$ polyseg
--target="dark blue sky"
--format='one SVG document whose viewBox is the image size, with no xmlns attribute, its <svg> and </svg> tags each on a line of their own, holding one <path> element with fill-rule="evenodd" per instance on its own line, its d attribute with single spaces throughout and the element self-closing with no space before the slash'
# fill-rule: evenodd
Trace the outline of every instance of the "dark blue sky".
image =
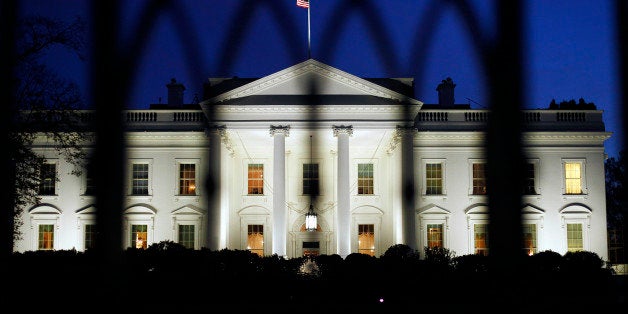
<svg viewBox="0 0 628 314">
<path fill-rule="evenodd" d="M 495 37 L 493 1 L 484 0 L 468 1 L 481 39 L 472 39 L 470 29 L 452 5 L 442 5 L 446 1 L 404 0 L 363 0 L 361 6 L 351 5 L 351 1 L 333 0 L 312 0 L 310 13 L 311 23 L 311 57 L 359 77 L 414 77 L 417 83 L 415 90 L 417 99 L 426 103 L 437 103 L 436 87 L 444 78 L 451 77 L 456 84 L 455 95 L 456 103 L 471 103 L 473 108 L 488 108 L 484 74 L 479 59 L 481 41 Z M 146 39 L 145 53 L 139 62 L 127 107 L 133 109 L 148 108 L 150 103 L 166 102 L 167 96 L 166 85 L 173 77 L 186 86 L 185 101 L 192 102 L 195 94 L 202 95 L 202 84 L 210 77 L 263 77 L 307 59 L 307 10 L 296 6 L 296 0 L 173 0 L 174 7 L 162 10 L 151 21 L 151 33 L 140 35 L 136 32 L 138 20 L 151 0 L 123 1 L 121 44 L 138 40 L 138 36 Z M 546 108 L 552 99 L 558 101 L 583 98 L 604 112 L 606 127 L 614 136 L 605 144 L 608 156 L 617 156 L 623 140 L 617 79 L 617 53 L 613 1 L 555 0 L 524 1 L 525 40 L 524 63 L 526 90 L 524 102 L 526 109 Z M 90 2 L 83 0 L 25 0 L 19 2 L 25 12 L 66 20 L 78 15 L 90 21 Z M 61 50 L 50 53 L 50 65 L 66 77 L 80 82 L 84 93 L 89 94 L 87 81 L 89 66 Z"/>
</svg>

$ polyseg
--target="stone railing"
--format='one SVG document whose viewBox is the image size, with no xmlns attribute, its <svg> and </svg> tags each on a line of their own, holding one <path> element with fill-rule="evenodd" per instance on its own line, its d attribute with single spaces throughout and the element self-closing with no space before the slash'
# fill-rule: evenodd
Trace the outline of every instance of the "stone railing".
<svg viewBox="0 0 628 314">
<path fill-rule="evenodd" d="M 524 131 L 560 131 L 564 130 L 575 131 L 604 131 L 605 127 L 602 117 L 602 111 L 596 110 L 524 110 L 522 113 L 522 126 Z M 435 109 L 428 109 L 424 110 L 420 110 L 417 115 L 416 122 L 417 126 L 420 131 L 473 130 L 483 129 L 489 121 L 490 114 L 490 110 L 448 109 L 441 110 Z"/>
<path fill-rule="evenodd" d="M 127 130 L 154 130 L 158 129 L 169 130 L 183 130 L 187 129 L 194 130 L 202 130 L 206 125 L 206 118 L 203 110 L 128 110 L 123 112 L 123 122 L 125 123 Z M 81 122 L 86 123 L 92 122 L 97 118 L 95 111 L 88 110 L 80 112 Z"/>
</svg>

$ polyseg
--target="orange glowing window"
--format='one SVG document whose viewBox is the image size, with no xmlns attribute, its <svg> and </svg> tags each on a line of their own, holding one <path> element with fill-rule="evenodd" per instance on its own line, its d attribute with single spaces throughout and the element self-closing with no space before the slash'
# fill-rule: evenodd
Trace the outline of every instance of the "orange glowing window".
<svg viewBox="0 0 628 314">
<path fill-rule="evenodd" d="M 263 229 L 263 225 L 248 225 L 247 249 L 256 254 L 260 256 L 264 256 L 264 242 Z"/>
<path fill-rule="evenodd" d="M 196 169 L 195 164 L 187 163 L 180 163 L 179 166 L 179 195 L 196 195 Z"/>
<path fill-rule="evenodd" d="M 263 173 L 264 169 L 263 164 L 248 164 L 248 195 L 264 195 L 263 184 Z"/>
<path fill-rule="evenodd" d="M 358 253 L 364 254 L 372 256 L 375 256 L 375 245 L 374 228 L 374 224 L 359 224 L 358 227 Z"/>
<path fill-rule="evenodd" d="M 54 250 L 54 225 L 50 224 L 45 225 L 39 225 L 38 232 L 38 250 Z"/>
</svg>

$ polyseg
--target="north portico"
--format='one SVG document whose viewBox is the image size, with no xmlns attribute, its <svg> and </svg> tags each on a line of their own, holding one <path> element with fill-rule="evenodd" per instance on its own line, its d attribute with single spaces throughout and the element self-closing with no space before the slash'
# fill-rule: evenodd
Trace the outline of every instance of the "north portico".
<svg viewBox="0 0 628 314">
<path fill-rule="evenodd" d="M 391 197 L 392 190 L 401 183 L 400 133 L 398 127 L 411 125 L 421 105 L 419 101 L 311 59 L 287 69 L 249 83 L 201 103 L 203 110 L 216 119 L 210 122 L 223 127 L 222 152 L 230 157 L 220 159 L 227 164 L 221 168 L 233 171 L 232 175 L 222 174 L 221 178 L 232 184 L 229 197 L 221 202 L 221 213 L 226 213 L 230 232 L 221 240 L 221 247 L 246 246 L 245 231 L 251 224 L 263 226 L 264 253 L 290 257 L 302 256 L 304 251 L 315 251 L 319 254 L 338 254 L 344 257 L 358 249 L 357 224 L 368 223 L 377 227 L 375 234 L 378 243 L 385 246 L 402 240 L 393 231 L 392 225 L 399 222 L 401 215 L 393 200 L 401 196 Z M 310 195 L 303 192 L 303 168 L 311 163 L 317 167 L 319 190 L 313 199 L 313 205 L 318 216 L 318 230 L 310 233 L 304 230 L 304 218 L 310 204 Z M 369 194 L 358 194 L 356 183 L 358 163 L 373 165 L 377 172 L 385 174 L 373 180 L 375 185 Z M 252 163 L 263 167 L 262 194 L 251 194 L 248 189 L 249 167 Z M 403 79 L 398 84 L 407 84 Z"/>
</svg>

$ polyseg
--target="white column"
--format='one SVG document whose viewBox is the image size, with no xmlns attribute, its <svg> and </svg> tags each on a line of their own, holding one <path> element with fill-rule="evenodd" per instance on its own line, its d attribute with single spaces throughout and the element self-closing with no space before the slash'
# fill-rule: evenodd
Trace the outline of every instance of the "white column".
<svg viewBox="0 0 628 314">
<path fill-rule="evenodd" d="M 349 151 L 349 138 L 353 131 L 352 126 L 333 126 L 334 136 L 338 138 L 337 143 L 337 171 L 338 175 L 337 194 L 337 223 L 336 227 L 337 241 L 337 253 L 343 258 L 347 257 L 351 252 L 350 200 Z"/>
<path fill-rule="evenodd" d="M 221 228 L 220 230 L 221 218 L 221 139 L 225 132 L 225 126 L 216 126 L 205 131 L 209 138 L 209 152 L 208 171 L 205 182 L 207 191 L 208 208 L 206 220 L 207 224 L 206 237 L 206 245 L 209 250 L 216 250 L 220 249 L 220 242 Z"/>
<path fill-rule="evenodd" d="M 286 176 L 285 175 L 285 139 L 289 134 L 289 126 L 270 126 L 270 135 L 274 138 L 273 159 L 273 214 L 272 253 L 282 257 L 287 257 L 286 251 L 287 237 L 287 218 L 285 196 L 286 192 L 285 185 Z"/>
<path fill-rule="evenodd" d="M 401 174 L 402 186 L 402 234 L 403 242 L 414 250 L 418 250 L 418 239 L 416 233 L 415 210 L 415 179 L 414 152 L 413 141 L 416 130 L 414 127 L 398 127 L 396 132 L 400 132 L 401 140 L 402 157 L 401 164 L 402 170 Z"/>
</svg>

